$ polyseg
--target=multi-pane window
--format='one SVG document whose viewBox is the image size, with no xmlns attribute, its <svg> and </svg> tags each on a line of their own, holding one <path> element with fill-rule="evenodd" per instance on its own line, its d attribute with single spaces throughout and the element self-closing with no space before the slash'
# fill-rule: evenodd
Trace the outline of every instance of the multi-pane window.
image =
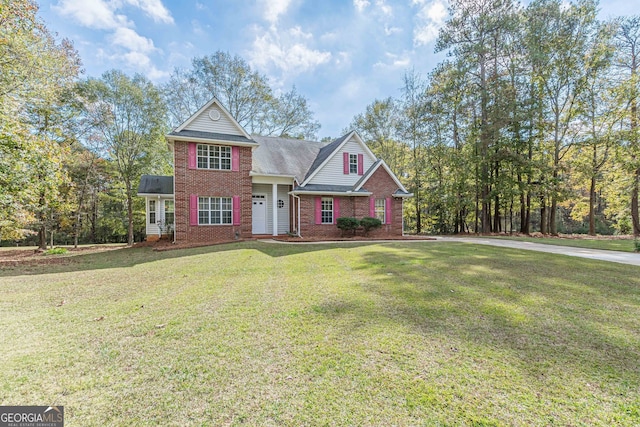
<svg viewBox="0 0 640 427">
<path fill-rule="evenodd" d="M 149 210 L 148 208 L 149 214 L 149 223 L 152 224 L 156 224 L 156 201 L 154 200 L 149 200 Z"/>
<path fill-rule="evenodd" d="M 231 147 L 227 146 L 218 146 L 214 145 L 198 144 L 197 147 L 197 167 L 200 169 L 208 169 L 231 170 L 232 165 L 231 158 Z"/>
<path fill-rule="evenodd" d="M 355 174 L 359 173 L 358 172 L 358 158 L 357 154 L 349 154 L 349 172 Z"/>
<path fill-rule="evenodd" d="M 323 197 L 321 200 L 321 224 L 333 224 L 333 198 L 327 197 Z"/>
<path fill-rule="evenodd" d="M 198 220 L 200 225 L 217 224 L 232 224 L 232 198 L 228 197 L 198 197 Z"/>
<path fill-rule="evenodd" d="M 165 214 L 165 225 L 173 225 L 175 217 L 174 212 L 174 201 L 172 200 L 165 200 L 164 202 Z"/>
<path fill-rule="evenodd" d="M 385 221 L 385 199 L 376 199 L 375 202 L 375 218 L 379 219 L 384 225 Z"/>
</svg>

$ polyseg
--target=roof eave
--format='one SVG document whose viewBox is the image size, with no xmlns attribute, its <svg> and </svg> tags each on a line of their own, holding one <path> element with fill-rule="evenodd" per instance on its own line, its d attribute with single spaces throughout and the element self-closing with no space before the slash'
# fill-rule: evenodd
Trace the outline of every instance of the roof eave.
<svg viewBox="0 0 640 427">
<path fill-rule="evenodd" d="M 353 196 L 357 197 L 362 196 L 370 196 L 374 193 L 368 192 L 363 192 L 341 191 L 343 192 L 337 191 L 325 191 L 303 190 L 295 190 L 288 193 L 288 194 L 293 195 L 313 195 L 336 196 Z"/>
<path fill-rule="evenodd" d="M 137 196 L 145 197 L 149 197 L 154 196 L 152 197 L 163 196 L 174 196 L 174 194 L 172 192 L 171 194 L 167 193 L 137 193 Z"/>
<path fill-rule="evenodd" d="M 253 142 L 245 142 L 231 141 L 219 139 L 207 138 L 203 138 L 187 136 L 166 135 L 166 139 L 170 142 L 176 141 L 187 142 L 204 142 L 209 143 L 214 142 L 223 145 L 233 146 L 252 147 L 257 147 L 257 143 Z"/>
</svg>

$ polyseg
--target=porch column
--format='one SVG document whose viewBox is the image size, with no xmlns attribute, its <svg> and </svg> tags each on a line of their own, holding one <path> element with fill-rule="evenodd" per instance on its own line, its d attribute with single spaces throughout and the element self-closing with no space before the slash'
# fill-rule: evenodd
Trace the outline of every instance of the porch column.
<svg viewBox="0 0 640 427">
<path fill-rule="evenodd" d="M 272 233 L 273 236 L 278 236 L 278 203 L 277 184 L 273 183 L 272 186 L 272 216 L 273 220 Z"/>
</svg>

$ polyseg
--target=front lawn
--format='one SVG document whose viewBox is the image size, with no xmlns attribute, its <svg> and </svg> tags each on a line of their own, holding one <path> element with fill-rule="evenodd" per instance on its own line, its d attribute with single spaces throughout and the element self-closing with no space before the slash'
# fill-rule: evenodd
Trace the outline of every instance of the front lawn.
<svg viewBox="0 0 640 427">
<path fill-rule="evenodd" d="M 455 243 L 419 242 L 290 245 L 260 242 L 244 243 L 156 253 L 147 248 L 126 249 L 76 256 L 65 264 L 39 265 L 0 269 L 0 405 L 65 405 L 65 426 L 248 425 L 429 425 L 574 425 L 640 425 L 640 268 L 533 252 Z"/>
</svg>

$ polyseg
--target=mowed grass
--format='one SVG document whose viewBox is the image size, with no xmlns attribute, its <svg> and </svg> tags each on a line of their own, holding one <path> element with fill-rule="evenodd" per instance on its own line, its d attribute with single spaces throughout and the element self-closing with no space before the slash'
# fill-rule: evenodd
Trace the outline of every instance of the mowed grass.
<svg viewBox="0 0 640 427">
<path fill-rule="evenodd" d="M 363 425 L 574 426 L 640 425 L 640 269 L 631 266 L 476 245 L 435 242 L 368 244 L 288 245 L 250 242 L 168 252 L 126 249 L 76 257 L 72 264 L 0 270 L 0 405 L 64 405 L 66 426 L 246 425 L 309 426 Z"/>
</svg>

